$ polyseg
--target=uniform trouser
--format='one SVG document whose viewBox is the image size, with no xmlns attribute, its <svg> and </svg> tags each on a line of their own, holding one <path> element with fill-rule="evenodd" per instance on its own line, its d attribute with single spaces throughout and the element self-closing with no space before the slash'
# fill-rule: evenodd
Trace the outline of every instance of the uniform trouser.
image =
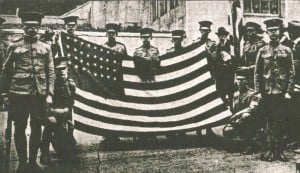
<svg viewBox="0 0 300 173">
<path fill-rule="evenodd" d="M 25 130 L 27 126 L 28 118 L 30 114 L 30 123 L 31 131 L 29 145 L 29 162 L 36 162 L 38 149 L 40 144 L 41 136 L 41 123 L 43 119 L 44 114 L 44 110 L 46 101 L 45 96 L 20 95 L 16 94 L 9 94 L 9 110 L 13 117 L 15 129 L 14 137 L 17 154 L 19 158 L 19 162 L 23 162 L 23 163 L 27 161 L 27 142 L 25 134 Z"/>
<path fill-rule="evenodd" d="M 283 150 L 284 144 L 284 136 L 286 131 L 287 111 L 285 102 L 284 97 L 283 95 L 264 95 L 262 101 L 263 106 L 262 108 L 266 116 L 267 124 L 266 128 L 267 136 L 266 140 L 267 144 L 267 149 L 270 150 Z"/>
<path fill-rule="evenodd" d="M 52 138 L 54 125 L 49 125 L 45 126 L 45 127 L 43 131 L 41 144 L 40 149 L 41 149 L 41 153 L 45 155 L 49 155 L 49 151 L 50 143 Z"/>
</svg>

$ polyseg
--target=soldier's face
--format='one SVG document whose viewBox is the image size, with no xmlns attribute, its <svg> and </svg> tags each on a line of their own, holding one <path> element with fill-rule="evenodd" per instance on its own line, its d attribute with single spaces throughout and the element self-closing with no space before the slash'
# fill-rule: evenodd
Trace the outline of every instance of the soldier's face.
<svg viewBox="0 0 300 173">
<path fill-rule="evenodd" d="M 63 68 L 61 69 L 57 69 L 56 72 L 57 77 L 61 79 L 67 79 L 68 77 L 68 69 L 67 68 Z"/>
<path fill-rule="evenodd" d="M 280 29 L 278 28 L 271 28 L 273 29 L 269 29 L 268 28 L 267 33 L 272 41 L 275 41 L 279 39 L 280 35 Z"/>
<path fill-rule="evenodd" d="M 115 32 L 107 32 L 106 34 L 109 40 L 115 40 L 115 39 L 117 35 L 117 33 Z"/>
<path fill-rule="evenodd" d="M 73 34 L 77 28 L 77 24 L 71 23 L 69 23 L 65 25 L 66 31 L 71 34 Z"/>
<path fill-rule="evenodd" d="M 24 31 L 26 35 L 32 36 L 36 36 L 39 30 L 39 24 L 24 24 Z"/>
<path fill-rule="evenodd" d="M 222 43 L 223 42 L 227 39 L 227 35 L 219 35 L 219 39 Z"/>
<path fill-rule="evenodd" d="M 254 29 L 248 29 L 246 32 L 246 36 L 249 38 L 253 38 L 257 33 Z"/>
<path fill-rule="evenodd" d="M 143 44 L 149 44 L 151 39 L 151 36 L 141 36 L 141 38 L 143 42 Z"/>
<path fill-rule="evenodd" d="M 172 42 L 175 44 L 181 44 L 181 43 L 183 40 L 183 38 L 172 38 Z"/>
</svg>

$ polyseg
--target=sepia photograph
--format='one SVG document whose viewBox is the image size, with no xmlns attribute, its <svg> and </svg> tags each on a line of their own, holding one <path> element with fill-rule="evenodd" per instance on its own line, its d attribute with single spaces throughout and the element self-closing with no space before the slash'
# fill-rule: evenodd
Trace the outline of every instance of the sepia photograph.
<svg viewBox="0 0 300 173">
<path fill-rule="evenodd" d="M 260 173 L 300 173 L 300 0 L 0 0 L 0 173 Z"/>
</svg>

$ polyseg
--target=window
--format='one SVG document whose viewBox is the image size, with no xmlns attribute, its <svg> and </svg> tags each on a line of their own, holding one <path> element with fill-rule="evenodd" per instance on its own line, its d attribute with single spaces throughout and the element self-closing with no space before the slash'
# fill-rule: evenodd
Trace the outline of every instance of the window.
<svg viewBox="0 0 300 173">
<path fill-rule="evenodd" d="M 173 9 L 178 6 L 178 0 L 170 0 L 170 9 Z"/>
<path fill-rule="evenodd" d="M 252 13 L 269 14 L 279 14 L 280 12 L 280 0 L 244 0 L 244 13 Z"/>
</svg>

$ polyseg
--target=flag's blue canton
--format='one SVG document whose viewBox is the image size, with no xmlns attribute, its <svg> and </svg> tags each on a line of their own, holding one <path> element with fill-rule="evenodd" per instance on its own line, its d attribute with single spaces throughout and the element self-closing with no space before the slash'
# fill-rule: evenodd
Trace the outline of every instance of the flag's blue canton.
<svg viewBox="0 0 300 173">
<path fill-rule="evenodd" d="M 105 94 L 113 97 L 118 96 L 123 93 L 123 89 L 121 84 L 122 82 L 122 69 L 121 67 L 122 55 L 116 52 L 95 44 L 85 41 L 80 38 L 71 36 L 64 33 L 62 33 L 63 46 L 65 55 L 66 57 L 70 58 L 69 63 L 70 67 L 77 73 L 81 73 L 80 76 L 84 78 L 83 73 L 89 74 L 87 75 L 102 88 L 102 91 L 105 90 Z"/>
</svg>

